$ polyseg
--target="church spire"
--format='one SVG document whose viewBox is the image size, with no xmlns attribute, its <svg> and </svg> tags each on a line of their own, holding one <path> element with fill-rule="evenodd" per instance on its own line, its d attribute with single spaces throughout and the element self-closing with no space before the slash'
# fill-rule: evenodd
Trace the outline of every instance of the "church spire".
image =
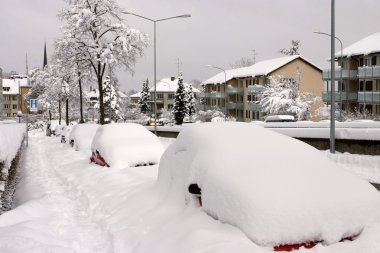
<svg viewBox="0 0 380 253">
<path fill-rule="evenodd" d="M 44 69 L 47 64 L 47 55 L 46 46 L 46 42 L 45 40 L 44 49 L 44 58 L 43 63 L 43 67 Z"/>
</svg>

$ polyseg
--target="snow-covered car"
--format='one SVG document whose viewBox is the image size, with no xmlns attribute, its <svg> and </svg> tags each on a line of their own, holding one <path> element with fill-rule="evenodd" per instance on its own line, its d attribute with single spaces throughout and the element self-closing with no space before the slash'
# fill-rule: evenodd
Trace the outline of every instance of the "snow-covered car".
<svg viewBox="0 0 380 253">
<path fill-rule="evenodd" d="M 117 123 L 113 124 L 109 124 L 99 127 L 93 139 L 91 147 L 92 154 L 91 161 L 103 166 L 118 167 L 116 168 L 133 167 L 151 165 L 159 163 L 162 154 L 164 149 L 158 137 L 141 125 L 133 123 Z"/>
<path fill-rule="evenodd" d="M 265 122 L 294 122 L 296 121 L 294 116 L 292 115 L 270 115 L 265 118 Z"/>
<path fill-rule="evenodd" d="M 175 142 L 167 148 L 160 161 L 157 185 L 163 193 L 171 196 L 182 205 L 201 205 L 202 209 L 213 218 L 238 227 L 256 244 L 278 251 L 289 251 L 303 247 L 310 248 L 319 243 L 328 245 L 345 240 L 355 240 L 368 225 L 380 221 L 380 197 L 376 189 L 366 181 L 339 167 L 320 151 L 300 141 L 253 124 L 233 122 L 196 124 L 182 129 Z"/>
<path fill-rule="evenodd" d="M 79 124 L 75 125 L 70 133 L 68 140 L 68 142 L 76 151 L 83 150 L 89 150 L 91 149 L 91 145 L 94 135 L 95 137 L 96 132 L 100 125 L 96 124 L 89 123 L 85 124 Z"/>
<path fill-rule="evenodd" d="M 63 120 L 61 120 L 61 124 L 59 124 L 59 120 L 50 120 L 47 122 L 46 129 L 46 135 L 49 136 L 54 135 L 56 134 L 56 130 L 57 126 L 62 126 L 66 125 L 66 122 Z"/>
</svg>

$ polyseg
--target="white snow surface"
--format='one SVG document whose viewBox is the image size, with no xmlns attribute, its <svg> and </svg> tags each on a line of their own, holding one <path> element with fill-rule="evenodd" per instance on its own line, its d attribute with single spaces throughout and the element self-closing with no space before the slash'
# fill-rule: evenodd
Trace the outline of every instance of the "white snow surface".
<svg viewBox="0 0 380 253">
<path fill-rule="evenodd" d="M 161 253 L 180 252 L 209 253 L 213 252 L 224 253 L 238 252 L 243 253 L 257 253 L 272 252 L 271 248 L 258 246 L 246 237 L 238 228 L 214 219 L 205 213 L 203 209 L 193 205 L 185 205 L 177 201 L 176 197 L 184 198 L 174 191 L 167 194 L 155 185 L 159 166 L 129 167 L 121 169 L 108 169 L 89 163 L 87 154 L 76 152 L 67 145 L 59 143 L 58 139 L 44 136 L 40 131 L 36 135 L 32 135 L 21 166 L 20 175 L 21 179 L 16 192 L 16 208 L 0 216 L 0 252 L 20 253 L 25 252 L 48 253 L 52 252 L 65 253 L 79 252 L 104 253 L 135 253 L 150 252 Z M 355 253 L 359 252 L 372 253 L 380 253 L 380 222 L 366 227 L 359 237 L 352 242 L 346 242 L 329 245 L 319 244 L 311 250 L 301 249 L 298 253 Z M 161 139 L 167 147 L 174 139 Z"/>
<path fill-rule="evenodd" d="M 22 141 L 26 131 L 26 127 L 25 124 L 14 123 L 6 124 L 2 124 L 0 121 L 0 163 L 1 161 L 5 162 L 6 167 L 9 167 L 12 160 L 16 155 L 18 151 L 21 146 Z"/>
<path fill-rule="evenodd" d="M 192 183 L 197 183 L 202 190 L 203 209 L 218 220 L 237 226 L 253 241 L 260 245 L 271 246 L 316 241 L 323 241 L 328 244 L 339 242 L 342 238 L 359 234 L 369 224 L 380 221 L 380 204 L 379 193 L 369 183 L 338 167 L 319 151 L 308 145 L 292 138 L 273 132 L 252 124 L 230 122 L 226 123 L 207 123 L 194 125 L 182 130 L 174 144 L 169 147 L 162 157 L 159 170 L 158 185 L 179 202 L 185 204 L 185 199 L 192 199 L 186 188 Z"/>
<path fill-rule="evenodd" d="M 117 123 L 115 124 L 110 124 L 99 127 L 93 139 L 91 147 L 91 152 L 99 151 L 101 155 L 110 166 L 113 167 L 123 168 L 125 167 L 151 163 L 158 164 L 164 149 L 158 138 L 152 133 L 141 125 L 133 123 Z"/>
<path fill-rule="evenodd" d="M 379 32 L 368 36 L 343 49 L 342 56 L 346 56 L 348 57 L 356 55 L 366 55 L 374 53 L 380 52 L 380 32 Z M 340 51 L 334 55 L 337 57 L 341 57 L 341 52 Z"/>
<path fill-rule="evenodd" d="M 89 123 L 87 124 L 79 124 L 75 125 L 71 131 L 67 142 L 70 143 L 72 139 L 74 142 L 74 149 L 77 151 L 81 150 L 82 151 L 90 151 L 93 138 L 95 136 L 96 132 L 100 125 L 96 124 Z"/>
</svg>

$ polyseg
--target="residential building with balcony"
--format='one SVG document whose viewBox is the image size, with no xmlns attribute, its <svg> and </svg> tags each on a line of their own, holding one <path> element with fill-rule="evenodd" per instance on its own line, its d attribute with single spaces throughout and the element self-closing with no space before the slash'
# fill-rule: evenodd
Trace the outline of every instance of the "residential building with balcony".
<svg viewBox="0 0 380 253">
<path fill-rule="evenodd" d="M 322 76 L 322 70 L 299 55 L 294 55 L 262 61 L 248 67 L 225 70 L 210 78 L 202 82 L 205 92 L 198 94 L 198 97 L 202 98 L 206 101 L 206 105 L 200 105 L 198 110 L 217 109 L 223 112 L 228 116 L 234 117 L 239 121 L 261 120 L 265 114 L 261 111 L 260 104 L 261 95 L 271 76 L 289 79 L 294 79 L 297 74 L 299 81 L 299 88 L 301 91 L 310 92 L 317 96 L 322 96 L 323 87 Z M 321 103 L 312 107 L 312 114 L 321 104 Z"/>
<path fill-rule="evenodd" d="M 380 33 L 375 33 L 345 48 L 340 52 L 336 53 L 335 59 L 338 65 L 335 70 L 335 101 L 343 111 L 352 111 L 356 110 L 365 111 L 374 115 L 380 115 Z M 327 103 L 331 103 L 331 69 L 323 70 L 323 79 L 325 83 L 325 88 L 323 94 L 323 101 Z"/>
<path fill-rule="evenodd" d="M 169 111 L 172 110 L 174 103 L 175 93 L 178 88 L 178 79 L 174 77 L 169 78 L 164 78 L 157 82 L 156 89 L 156 97 L 157 111 L 160 115 L 160 111 L 164 109 Z M 130 96 L 130 105 L 136 107 L 140 98 L 140 92 Z M 154 90 L 155 92 L 154 86 L 149 88 L 151 107 L 153 111 L 154 103 Z M 198 94 L 200 94 L 199 90 L 193 87 L 192 87 L 195 97 L 198 98 Z M 184 83 L 185 89 L 188 89 L 190 86 L 190 84 Z"/>
</svg>

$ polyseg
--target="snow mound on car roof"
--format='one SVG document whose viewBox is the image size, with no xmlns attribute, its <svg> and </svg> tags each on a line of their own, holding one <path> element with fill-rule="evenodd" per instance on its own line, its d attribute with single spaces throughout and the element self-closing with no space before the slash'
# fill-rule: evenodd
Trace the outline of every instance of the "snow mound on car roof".
<svg viewBox="0 0 380 253">
<path fill-rule="evenodd" d="M 369 183 L 338 167 L 321 152 L 310 146 L 299 141 L 252 124 L 228 122 L 224 123 L 209 123 L 193 125 L 182 130 L 175 143 L 170 146 L 162 157 L 159 169 L 158 186 L 161 191 L 170 193 L 172 197 L 184 204 L 192 199 L 187 192 L 188 184 L 197 183 L 202 190 L 203 209 L 216 219 L 239 227 L 250 239 L 259 244 L 271 246 L 316 241 L 323 241 L 328 244 L 336 242 L 346 237 L 360 234 L 366 224 L 379 220 L 380 201 L 379 194 Z"/>
<path fill-rule="evenodd" d="M 93 138 L 95 136 L 97 129 L 101 126 L 97 124 L 77 124 L 79 125 L 75 125 L 70 133 L 68 144 L 72 139 L 74 142 L 74 146 L 75 150 L 90 150 Z"/>
<path fill-rule="evenodd" d="M 98 151 L 110 167 L 117 167 L 121 168 L 131 166 L 150 164 L 157 164 L 159 161 L 164 150 L 163 146 L 156 136 L 144 127 L 138 124 L 130 123 L 118 123 L 114 124 L 110 124 L 99 127 L 93 139 L 91 147 L 92 152 Z"/>
</svg>

